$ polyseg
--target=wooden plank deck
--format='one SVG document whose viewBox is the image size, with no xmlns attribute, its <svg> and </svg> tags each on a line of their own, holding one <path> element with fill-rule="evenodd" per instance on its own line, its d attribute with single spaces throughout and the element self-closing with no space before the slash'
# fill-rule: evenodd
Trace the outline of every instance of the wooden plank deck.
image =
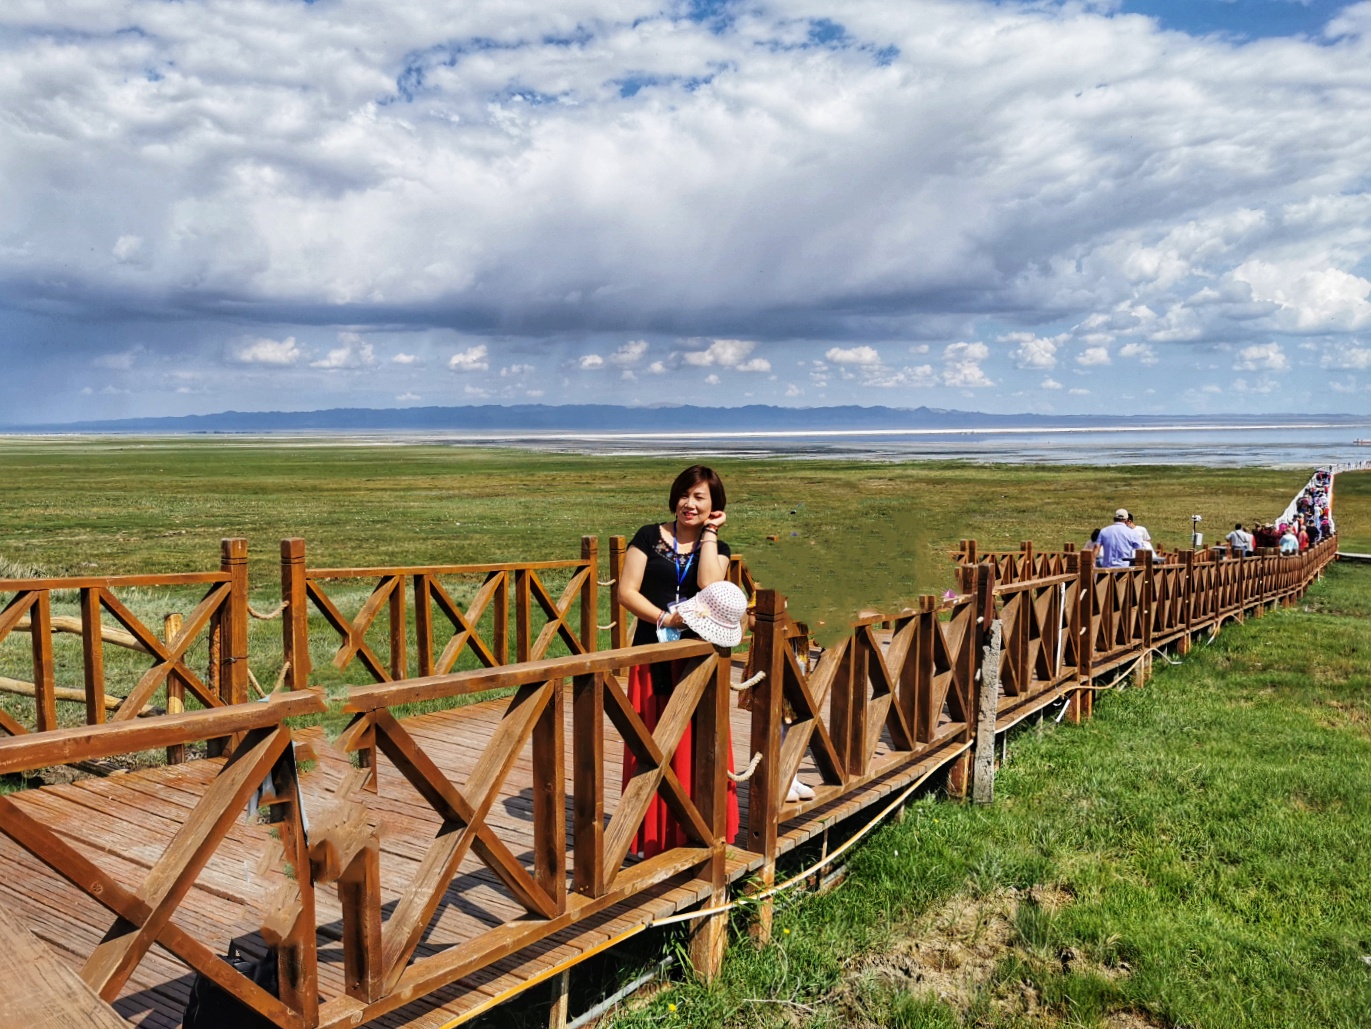
<svg viewBox="0 0 1371 1029">
<path fill-rule="evenodd" d="M 209 759 L 19 792 L 12 799 L 131 889 L 136 889 L 222 765 L 222 760 Z M 367 1024 L 372 1026 L 438 1029 L 562 969 L 644 923 L 690 909 L 709 895 L 709 883 L 683 874 L 468 977 Z M 269 901 L 284 879 L 258 867 L 270 843 L 271 827 L 240 820 L 199 876 L 192 891 L 176 912 L 175 922 L 223 954 L 232 938 L 253 950 Z M 110 926 L 114 917 L 7 838 L 0 835 L 0 906 L 33 932 L 59 961 L 78 971 Z M 378 758 L 378 793 L 367 796 L 368 819 L 381 830 L 382 901 L 388 917 L 441 825 L 437 814 L 383 756 Z M 414 956 L 423 957 L 524 915 L 525 911 L 484 863 L 469 854 L 450 885 Z M 453 782 L 466 782 L 506 705 L 498 700 L 407 718 L 404 726 Z M 181 962 L 154 946 L 112 1007 L 133 1026 L 176 1029 L 193 979 Z M 901 768 L 782 825 L 779 852 L 788 853 L 833 825 L 879 802 L 954 756 L 955 746 L 946 746 L 916 765 Z M 526 868 L 533 864 L 532 754 L 526 745 L 487 820 Z M 351 768 L 348 757 L 329 746 L 319 730 L 304 730 L 296 740 L 311 743 L 319 761 L 300 775 L 307 816 L 320 817 L 337 799 L 334 792 Z M 316 890 L 321 1000 L 343 996 L 341 909 L 333 886 Z M 612 813 L 619 798 L 622 740 L 606 719 L 606 810 Z M 750 713 L 731 708 L 735 767 L 748 765 Z M 727 874 L 734 882 L 761 866 L 761 856 L 730 847 Z M 747 824 L 748 784 L 738 788 L 744 828 Z M 889 752 L 886 739 L 877 748 L 876 768 Z M 811 758 L 800 774 L 819 781 Z"/>
</svg>

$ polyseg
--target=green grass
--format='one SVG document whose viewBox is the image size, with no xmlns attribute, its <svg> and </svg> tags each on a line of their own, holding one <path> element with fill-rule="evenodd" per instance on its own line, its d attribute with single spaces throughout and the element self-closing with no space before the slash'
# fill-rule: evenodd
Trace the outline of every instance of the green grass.
<svg viewBox="0 0 1371 1029">
<path fill-rule="evenodd" d="M 619 1025 L 1096 1025 L 1125 1010 L 1160 1026 L 1353 1026 L 1371 1022 L 1371 869 L 1364 840 L 1371 838 L 1371 741 L 1365 620 L 1371 613 L 1371 570 L 1339 567 L 1296 609 L 1228 630 L 1180 667 L 1163 666 L 1147 689 L 1101 697 L 1093 724 L 1019 733 L 991 809 L 923 799 L 854 854 L 849 879 L 833 894 L 796 901 L 778 913 L 776 944 L 760 951 L 736 945 L 714 986 L 677 985 Z M 9 567 L 61 576 L 217 568 L 220 537 L 248 536 L 253 604 L 264 609 L 277 603 L 278 539 L 304 535 L 313 565 L 451 563 L 575 556 L 581 534 L 627 533 L 659 516 L 679 460 L 589 458 L 429 446 L 270 445 L 243 441 L 54 441 L 0 440 L 0 474 L 11 487 L 0 558 Z M 790 595 L 792 613 L 831 634 L 862 606 L 890 610 L 951 583 L 947 551 L 965 536 L 989 550 L 1082 541 L 1120 505 L 1132 507 L 1161 544 L 1184 545 L 1193 513 L 1203 513 L 1207 531 L 1276 514 L 1305 480 L 1306 472 L 1268 469 L 1091 468 L 719 460 L 730 491 L 729 537 L 763 583 Z M 944 1003 L 883 959 L 915 940 L 947 935 L 949 905 L 967 905 L 975 947 L 995 941 L 988 969 L 955 1004 Z M 1344 548 L 1371 551 L 1371 474 L 1341 476 L 1336 501 Z M 150 626 L 199 599 L 192 591 L 143 590 L 125 599 Z M 252 623 L 252 668 L 267 687 L 281 664 L 279 623 Z M 317 680 L 336 690 L 365 676 L 331 671 L 332 636 L 314 620 L 311 645 Z M 26 677 L 28 637 L 14 634 L 0 646 L 0 673 Z M 59 685 L 80 684 L 80 657 L 74 636 L 56 640 Z M 147 661 L 108 647 L 111 678 L 129 686 Z M 338 590 L 345 612 L 361 606 L 367 586 Z M 60 598 L 56 613 L 73 613 L 72 598 Z"/>
<path fill-rule="evenodd" d="M 681 459 L 600 458 L 424 445 L 357 445 L 217 439 L 0 440 L 0 479 L 8 484 L 6 529 L 0 536 L 0 571 L 57 575 L 152 573 L 217 569 L 221 538 L 248 537 L 251 601 L 261 611 L 279 602 L 279 539 L 303 536 L 311 566 L 465 563 L 577 557 L 583 534 L 597 535 L 607 567 L 608 538 L 665 515 L 666 491 Z M 864 608 L 893 611 L 953 584 L 949 553 L 961 538 L 976 538 L 983 549 L 1016 549 L 1025 538 L 1050 547 L 1069 539 L 1080 543 L 1122 503 L 1134 509 L 1163 545 L 1184 544 L 1196 509 L 1213 525 L 1273 516 L 1307 478 L 1301 470 L 1223 469 L 1204 472 L 1204 492 L 1197 492 L 1195 468 L 1089 468 L 921 463 L 889 464 L 727 459 L 716 462 L 730 491 L 728 538 L 762 583 L 789 596 L 791 613 L 829 642 Z M 356 664 L 340 674 L 330 664 L 338 638 L 317 614 L 310 620 L 314 681 L 334 691 L 369 678 Z M 250 668 L 268 689 L 283 663 L 279 621 L 250 623 Z M 153 629 L 169 611 L 189 612 L 200 597 L 195 590 L 146 590 L 123 599 Z M 123 695 L 147 667 L 146 657 L 106 649 L 110 694 Z M 0 675 L 31 678 L 28 637 L 13 634 L 0 645 Z M 59 685 L 81 685 L 80 641 L 59 635 L 55 643 Z M 327 587 L 347 615 L 359 610 L 372 584 L 360 582 Z M 6 695 L 0 703 L 30 725 L 32 704 Z M 383 618 L 375 624 L 367 640 L 384 661 L 387 651 Z M 474 580 L 446 584 L 462 603 L 479 585 Z M 59 715 L 68 725 L 82 719 L 81 706 L 62 704 Z M 203 668 L 208 657 L 203 641 L 189 654 L 193 668 Z M 60 597 L 54 613 L 76 615 L 75 596 Z M 601 591 L 600 625 L 609 623 L 608 590 Z M 566 577 L 550 574 L 547 583 L 556 596 Z M 411 609 L 410 669 L 416 673 Z M 457 668 L 476 666 L 468 655 Z"/>
<path fill-rule="evenodd" d="M 1371 1019 L 1371 716 L 1370 569 L 1337 565 L 1301 606 L 1229 628 L 1178 666 L 1162 665 L 1146 688 L 1101 696 L 1091 724 L 1022 730 L 1014 739 L 990 808 L 925 797 L 856 852 L 848 880 L 832 894 L 807 898 L 778 914 L 776 943 L 759 951 L 736 943 L 715 985 L 680 984 L 614 1021 L 615 1026 L 901 1026 L 1146 1025 L 1209 1027 L 1361 1027 Z M 956 1004 L 941 1001 L 908 975 L 891 973 L 890 955 L 946 935 L 939 920 L 949 902 L 1000 915 L 1007 926 L 992 967 Z M 1043 890 L 1064 900 L 1052 906 L 1034 901 Z M 789 1005 L 757 1005 L 748 998 L 779 998 Z M 1109 1023 L 1127 1011 L 1138 1021 Z"/>
<path fill-rule="evenodd" d="M 1341 550 L 1357 553 L 1371 553 L 1371 471 L 1342 474 L 1337 477 L 1333 505 L 1340 537 L 1339 546 Z"/>
</svg>

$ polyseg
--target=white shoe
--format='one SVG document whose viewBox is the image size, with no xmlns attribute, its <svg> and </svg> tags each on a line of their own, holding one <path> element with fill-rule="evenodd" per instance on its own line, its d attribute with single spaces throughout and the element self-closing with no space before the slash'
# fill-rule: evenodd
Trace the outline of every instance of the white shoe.
<svg viewBox="0 0 1371 1029">
<path fill-rule="evenodd" d="M 797 777 L 791 783 L 787 796 L 787 802 L 793 803 L 801 801 L 807 801 L 812 800 L 816 797 L 813 789 L 809 787 Z"/>
</svg>

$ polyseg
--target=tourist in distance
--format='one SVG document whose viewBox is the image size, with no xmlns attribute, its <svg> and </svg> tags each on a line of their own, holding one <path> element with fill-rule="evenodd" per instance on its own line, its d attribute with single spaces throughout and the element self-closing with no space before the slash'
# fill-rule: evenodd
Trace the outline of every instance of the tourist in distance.
<svg viewBox="0 0 1371 1029">
<path fill-rule="evenodd" d="M 1280 553 L 1283 556 L 1299 554 L 1299 540 L 1292 526 L 1285 525 L 1279 541 Z"/>
<path fill-rule="evenodd" d="M 1140 540 L 1139 550 L 1155 551 L 1151 540 L 1150 533 L 1147 528 L 1136 524 L 1130 511 L 1126 523 L 1133 530 Z"/>
<path fill-rule="evenodd" d="M 1236 523 L 1233 531 L 1228 534 L 1226 538 L 1232 547 L 1235 555 L 1245 557 L 1251 555 L 1254 547 L 1254 538 L 1252 534 L 1245 531 L 1240 523 Z"/>
<path fill-rule="evenodd" d="M 1142 540 L 1133 528 L 1128 525 L 1129 513 L 1126 509 L 1119 509 L 1115 512 L 1114 521 L 1100 530 L 1098 539 L 1097 564 L 1104 568 L 1117 568 L 1126 567 L 1131 564 L 1134 553 L 1142 548 Z"/>
<path fill-rule="evenodd" d="M 735 646 L 741 636 L 741 620 L 746 614 L 746 597 L 726 579 L 731 549 L 718 536 L 726 520 L 726 495 L 722 481 L 712 469 L 697 464 L 680 473 L 670 487 L 668 503 L 673 520 L 641 526 L 627 547 L 620 579 L 620 603 L 639 620 L 631 645 L 638 646 L 687 638 L 704 638 L 722 646 Z M 678 663 L 632 666 L 628 681 L 628 698 L 650 732 L 656 726 L 680 677 Z M 630 850 L 646 858 L 688 843 L 688 838 L 659 795 L 653 797 Z M 687 728 L 670 765 L 688 794 L 692 787 L 691 730 Z M 732 841 L 740 824 L 735 783 L 728 782 L 726 840 Z M 636 772 L 637 758 L 625 747 L 623 782 L 626 786 Z M 731 741 L 728 767 L 732 771 Z M 698 599 L 708 590 L 702 605 Z"/>
</svg>

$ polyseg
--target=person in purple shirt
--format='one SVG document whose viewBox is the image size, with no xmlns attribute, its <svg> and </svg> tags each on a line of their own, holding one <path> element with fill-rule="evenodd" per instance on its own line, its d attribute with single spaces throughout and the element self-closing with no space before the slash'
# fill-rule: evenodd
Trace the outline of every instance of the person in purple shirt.
<svg viewBox="0 0 1371 1029">
<path fill-rule="evenodd" d="M 1098 541 L 1097 565 L 1106 568 L 1119 568 L 1131 565 L 1134 553 L 1143 546 L 1143 540 L 1135 530 L 1128 525 L 1128 510 L 1119 508 L 1114 515 L 1114 522 L 1101 530 Z"/>
</svg>

